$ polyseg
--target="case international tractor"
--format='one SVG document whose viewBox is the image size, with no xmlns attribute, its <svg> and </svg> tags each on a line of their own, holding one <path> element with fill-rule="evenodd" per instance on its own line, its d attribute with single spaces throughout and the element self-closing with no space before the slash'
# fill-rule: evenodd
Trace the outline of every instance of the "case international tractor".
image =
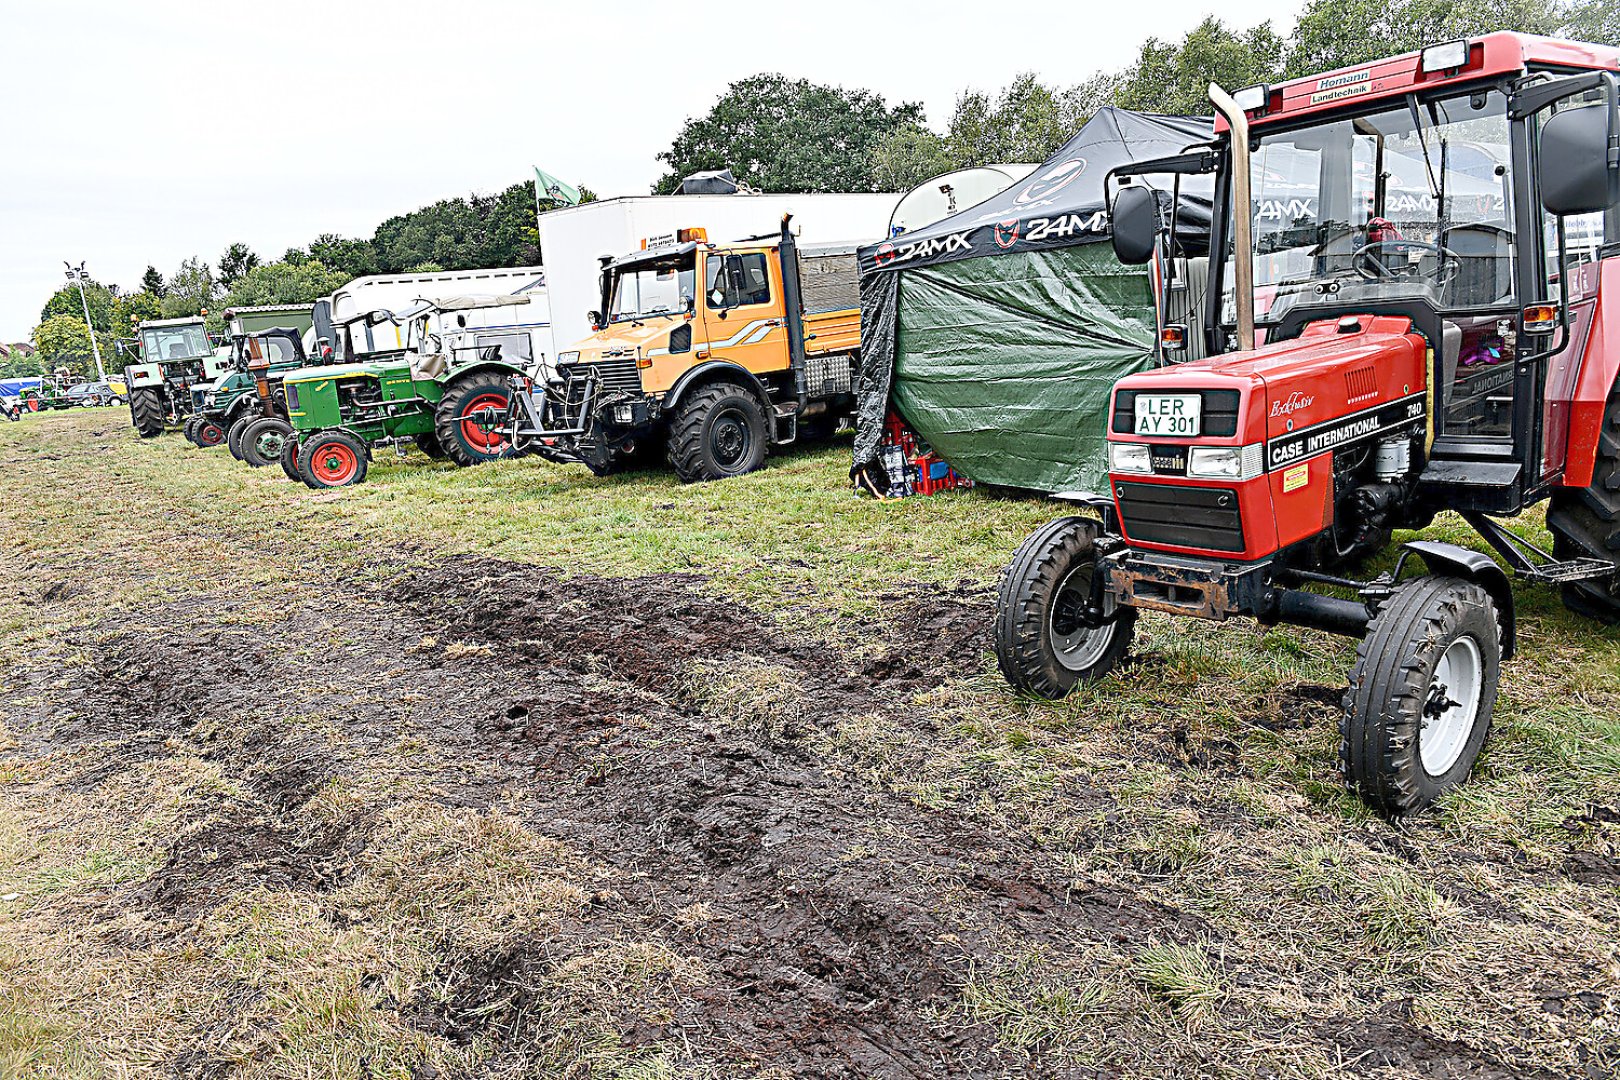
<svg viewBox="0 0 1620 1080">
<path fill-rule="evenodd" d="M 216 353 L 206 331 L 203 317 L 145 321 L 138 324 L 136 346 L 140 360 L 125 367 L 124 373 L 133 425 L 143 439 L 156 437 L 168 427 L 181 424 L 193 409 L 193 388 L 216 380 L 225 373 L 226 364 Z"/>
<path fill-rule="evenodd" d="M 429 456 L 470 466 L 510 456 L 514 450 L 507 431 L 510 377 L 521 374 L 543 323 L 519 322 L 515 313 L 530 302 L 526 295 L 501 295 L 422 300 L 399 314 L 383 310 L 354 315 L 337 327 L 344 355 L 355 362 L 306 369 L 288 374 L 282 382 L 293 441 L 283 443 L 282 467 L 316 490 L 363 482 L 373 446 L 414 444 Z"/>
<path fill-rule="evenodd" d="M 1017 689 L 1052 699 L 1112 669 L 1128 651 L 1138 611 L 1294 624 L 1361 637 L 1341 719 L 1341 767 L 1349 786 L 1391 817 L 1418 811 L 1467 778 L 1489 730 L 1501 662 L 1515 647 L 1510 576 L 1486 553 L 1424 539 L 1401 545 L 1391 570 L 1365 581 L 1352 575 L 1359 558 L 1385 547 L 1394 528 L 1423 529 L 1443 510 L 1460 514 L 1518 577 L 1558 587 L 1571 610 L 1610 622 L 1620 616 L 1620 140 L 1615 49 L 1499 33 L 1232 95 L 1210 88 L 1219 117 L 1215 142 L 1168 159 L 1131 165 L 1112 200 L 1114 247 L 1127 263 L 1176 256 L 1170 192 L 1153 190 L 1142 177 L 1216 173 L 1207 279 L 1182 281 L 1208 298 L 1195 324 L 1162 326 L 1160 342 L 1199 357 L 1120 380 L 1108 422 L 1110 492 L 1082 497 L 1094 513 L 1055 520 L 1025 540 L 1001 582 L 995 635 L 999 668 Z M 1500 523 L 1543 501 L 1554 550 L 1542 551 Z"/>
<path fill-rule="evenodd" d="M 799 248 L 785 217 L 780 236 L 715 246 L 701 229 L 679 230 L 674 241 L 603 263 L 601 278 L 602 310 L 589 313 L 596 333 L 558 356 L 555 371 L 534 380 L 515 379 L 513 445 L 555 461 L 582 463 L 598 475 L 608 475 L 628 461 L 662 448 L 682 482 L 716 480 L 753 471 L 762 466 L 768 449 L 806 436 L 831 434 L 837 419 L 853 411 L 852 375 L 861 337 L 857 274 L 854 246 Z"/>
</svg>

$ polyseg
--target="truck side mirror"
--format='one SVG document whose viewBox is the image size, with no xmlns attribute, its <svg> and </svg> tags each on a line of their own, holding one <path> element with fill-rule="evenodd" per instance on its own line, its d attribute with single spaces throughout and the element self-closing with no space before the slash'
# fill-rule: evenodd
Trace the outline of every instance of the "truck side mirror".
<svg viewBox="0 0 1620 1080">
<path fill-rule="evenodd" d="M 1548 117 L 1541 127 L 1536 170 L 1541 202 L 1547 213 L 1557 216 L 1568 216 L 1602 211 L 1615 203 L 1617 197 L 1616 172 L 1608 163 L 1609 135 L 1614 124 L 1613 109 L 1608 107 L 1589 106 L 1569 109 Z"/>
<path fill-rule="evenodd" d="M 606 325 L 601 312 L 596 310 L 590 310 L 587 314 L 588 321 L 593 331 L 600 330 Z"/>
<path fill-rule="evenodd" d="M 1110 215 L 1112 244 L 1117 258 L 1126 265 L 1143 265 L 1150 261 L 1154 253 L 1157 239 L 1159 219 L 1157 193 L 1144 185 L 1128 185 L 1120 188 L 1114 199 Z"/>
</svg>

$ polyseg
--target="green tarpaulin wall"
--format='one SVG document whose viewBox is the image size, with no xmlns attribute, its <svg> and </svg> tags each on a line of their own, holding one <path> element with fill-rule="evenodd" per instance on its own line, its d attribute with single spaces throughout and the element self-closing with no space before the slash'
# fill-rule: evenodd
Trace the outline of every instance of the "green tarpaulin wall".
<svg viewBox="0 0 1620 1080">
<path fill-rule="evenodd" d="M 1051 492 L 1105 489 L 1105 426 L 1112 384 L 1124 375 L 1151 368 L 1155 329 L 1153 303 L 1145 269 L 1120 265 L 1107 242 L 1065 248 L 996 255 L 898 271 L 898 317 L 892 401 L 903 417 L 946 461 L 977 482 Z"/>
</svg>

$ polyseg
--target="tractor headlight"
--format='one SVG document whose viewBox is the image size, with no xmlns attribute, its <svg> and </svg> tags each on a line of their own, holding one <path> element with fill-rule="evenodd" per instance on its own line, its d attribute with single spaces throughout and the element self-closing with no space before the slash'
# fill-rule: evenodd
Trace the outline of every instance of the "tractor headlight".
<svg viewBox="0 0 1620 1080">
<path fill-rule="evenodd" d="M 1187 476 L 1209 479 L 1236 480 L 1249 480 L 1261 474 L 1263 462 L 1262 447 L 1258 444 L 1240 447 L 1192 447 L 1189 452 L 1187 466 Z"/>
<path fill-rule="evenodd" d="M 578 362 L 580 355 L 580 351 L 566 351 L 558 353 L 557 362 L 560 364 L 570 364 Z"/>
<path fill-rule="evenodd" d="M 1148 444 L 1136 443 L 1111 442 L 1109 446 L 1110 467 L 1113 472 L 1149 474 L 1153 471 L 1151 449 Z"/>
<path fill-rule="evenodd" d="M 615 406 L 613 413 L 614 422 L 623 425 L 627 425 L 633 422 L 634 416 L 634 409 L 632 404 L 620 404 Z"/>
</svg>

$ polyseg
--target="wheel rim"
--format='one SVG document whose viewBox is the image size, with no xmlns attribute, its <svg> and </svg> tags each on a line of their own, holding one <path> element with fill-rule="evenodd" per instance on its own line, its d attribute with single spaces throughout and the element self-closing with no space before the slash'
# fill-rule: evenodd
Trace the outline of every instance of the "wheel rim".
<svg viewBox="0 0 1620 1080">
<path fill-rule="evenodd" d="M 491 409 L 503 413 L 508 408 L 508 398 L 503 394 L 489 391 L 474 398 L 465 406 L 460 423 L 462 441 L 471 449 L 479 453 L 489 455 L 497 454 L 507 447 L 508 442 L 499 424 L 478 418 L 479 411 Z"/>
<path fill-rule="evenodd" d="M 358 457 L 352 448 L 341 443 L 329 443 L 318 447 L 311 453 L 310 470 L 317 480 L 327 485 L 338 486 L 348 483 L 356 473 L 358 466 Z"/>
<path fill-rule="evenodd" d="M 1454 640 L 1447 648 L 1436 665 L 1426 698 L 1419 744 L 1419 753 L 1425 772 L 1432 776 L 1442 776 L 1456 764 L 1469 740 L 1477 717 L 1482 696 L 1484 663 L 1478 643 L 1471 636 L 1463 635 Z"/>
<path fill-rule="evenodd" d="M 1092 582 L 1092 567 L 1089 563 L 1074 569 L 1065 577 L 1054 595 L 1048 626 L 1049 641 L 1059 664 L 1069 671 L 1084 672 L 1094 667 L 1106 653 L 1117 630 L 1117 623 L 1113 622 L 1094 628 L 1085 626 L 1081 620 L 1082 613 L 1089 602 Z"/>
<path fill-rule="evenodd" d="M 217 424 L 206 422 L 197 427 L 195 431 L 196 441 L 205 446 L 211 446 L 218 445 L 224 438 L 224 433 Z"/>
<path fill-rule="evenodd" d="M 285 444 L 286 437 L 285 433 L 277 429 L 272 429 L 261 433 L 254 439 L 254 448 L 256 453 L 265 460 L 274 460 L 279 457 Z"/>
<path fill-rule="evenodd" d="M 732 408 L 717 414 L 711 426 L 710 437 L 711 448 L 717 465 L 726 470 L 736 469 L 746 461 L 751 450 L 753 435 L 746 416 L 738 409 Z"/>
</svg>

